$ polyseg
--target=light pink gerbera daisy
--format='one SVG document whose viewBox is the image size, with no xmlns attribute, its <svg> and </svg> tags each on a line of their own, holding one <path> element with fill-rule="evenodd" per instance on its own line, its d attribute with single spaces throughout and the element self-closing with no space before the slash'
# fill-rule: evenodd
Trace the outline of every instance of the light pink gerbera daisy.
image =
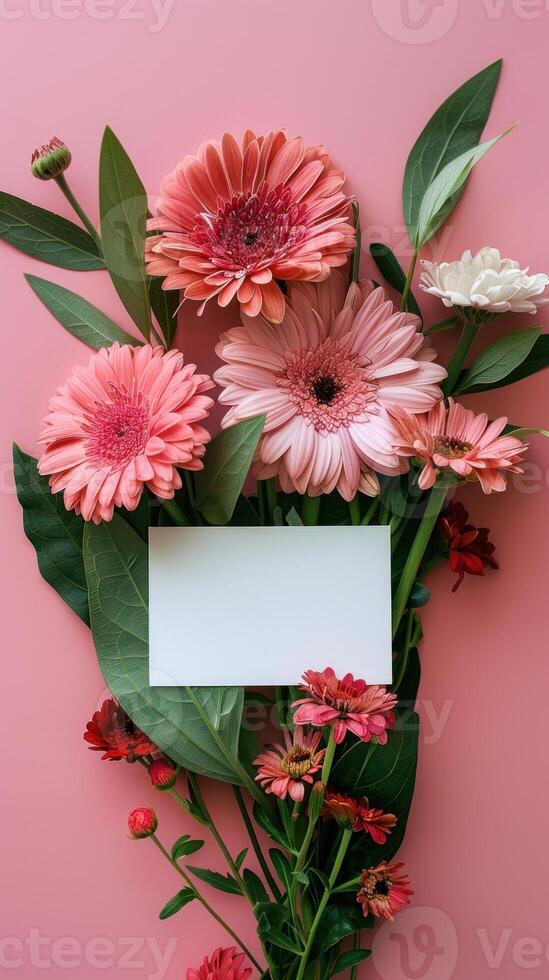
<svg viewBox="0 0 549 980">
<path fill-rule="evenodd" d="M 284 731 L 285 745 L 277 744 L 263 751 L 254 761 L 254 765 L 259 766 L 256 778 L 266 793 L 271 793 L 284 800 L 288 794 L 295 802 L 303 801 L 305 790 L 305 783 L 312 784 L 314 775 L 322 768 L 325 750 L 317 750 L 322 737 L 321 732 L 304 734 L 302 726 L 296 726 L 293 739 L 286 730 Z"/>
<path fill-rule="evenodd" d="M 218 947 L 210 957 L 205 957 L 203 962 L 197 970 L 190 968 L 187 971 L 187 980 L 246 980 L 252 973 L 251 967 L 245 966 L 245 954 L 237 952 L 236 947 L 222 949 Z"/>
<path fill-rule="evenodd" d="M 294 714 L 295 725 L 310 724 L 317 727 L 332 726 L 336 744 L 342 743 L 348 731 L 367 743 L 374 736 L 379 744 L 387 744 L 387 731 L 394 726 L 395 718 L 393 711 L 397 703 L 396 695 L 377 685 L 369 685 L 363 680 L 354 678 L 352 674 L 347 674 L 340 680 L 331 667 L 321 672 L 310 670 L 303 675 L 302 688 L 309 696 L 296 701 L 292 707 L 297 709 Z"/>
<path fill-rule="evenodd" d="M 223 334 L 215 351 L 226 364 L 215 373 L 214 380 L 225 389 L 218 401 L 233 406 L 222 421 L 223 428 L 260 413 L 267 417 L 256 455 L 256 476 L 260 479 L 278 477 L 282 490 L 315 496 L 337 490 L 348 501 L 359 490 L 374 496 L 380 488 L 371 470 L 390 475 L 402 471 L 404 465 L 394 449 L 395 428 L 387 409 L 401 404 L 411 412 L 425 412 L 442 396 L 438 384 L 446 375 L 444 368 L 432 362 L 436 355 L 417 330 L 420 320 L 408 313 L 397 313 L 381 288 L 352 285 L 348 290 L 345 276 L 338 269 L 323 284 L 291 284 L 284 319 L 275 329 L 262 316 L 252 319 L 242 314 L 242 325 Z"/>
<path fill-rule="evenodd" d="M 271 322 L 279 322 L 284 314 L 285 299 L 276 279 L 320 280 L 328 276 L 331 267 L 344 264 L 355 243 L 355 231 L 350 219 L 349 202 L 342 190 L 346 175 L 333 167 L 323 146 L 306 147 L 302 137 L 288 138 L 283 130 L 259 137 L 247 129 L 240 144 L 226 132 L 220 142 L 210 141 L 201 146 L 198 156 L 187 155 L 173 173 L 163 179 L 156 217 L 149 221 L 149 228 L 161 233 L 146 239 L 147 273 L 166 278 L 162 288 L 184 290 L 185 297 L 202 302 L 200 313 L 208 299 L 216 296 L 220 306 L 226 306 L 236 295 L 245 312 L 252 317 L 261 312 Z"/>
<path fill-rule="evenodd" d="M 427 415 L 412 416 L 397 406 L 390 411 L 398 430 L 396 444 L 399 454 L 421 460 L 424 464 L 418 482 L 420 488 L 426 490 L 434 485 L 439 471 L 449 467 L 459 476 L 469 479 L 478 479 L 485 494 L 504 491 L 507 485 L 504 472 L 523 472 L 517 465 L 523 458 L 520 454 L 526 449 L 525 445 L 514 436 L 501 434 L 507 423 L 507 418 L 501 417 L 490 423 L 485 412 L 477 416 L 471 411 L 450 399 L 448 409 L 441 400 Z"/>
<path fill-rule="evenodd" d="M 145 485 L 160 498 L 170 499 L 183 483 L 176 467 L 199 471 L 210 434 L 198 423 L 207 416 L 214 401 L 203 393 L 214 386 L 209 376 L 195 373 L 195 364 L 184 365 L 182 353 L 144 345 L 137 347 L 115 344 L 92 355 L 86 367 L 77 367 L 66 383 L 51 400 L 39 441 L 46 446 L 38 462 L 40 474 L 49 476 L 52 492 L 64 491 L 65 507 L 96 523 L 112 519 L 114 506 L 123 506 L 129 510 L 136 509 Z"/>
</svg>

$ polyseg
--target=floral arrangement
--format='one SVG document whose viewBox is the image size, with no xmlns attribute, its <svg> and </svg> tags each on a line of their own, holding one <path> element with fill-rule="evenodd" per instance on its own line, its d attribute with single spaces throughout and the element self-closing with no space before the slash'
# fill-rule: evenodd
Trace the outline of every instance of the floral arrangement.
<svg viewBox="0 0 549 980">
<path fill-rule="evenodd" d="M 139 763 L 150 787 L 170 795 L 186 816 L 213 835 L 225 867 L 215 871 L 195 864 L 203 841 L 186 833 L 168 847 L 152 807 L 133 809 L 127 822 L 132 839 L 149 838 L 172 867 L 181 887 L 159 912 L 163 920 L 197 901 L 228 935 L 228 943 L 187 968 L 187 980 L 245 980 L 252 974 L 275 980 L 326 979 L 349 969 L 353 978 L 370 951 L 369 933 L 379 918 L 391 919 L 409 904 L 413 892 L 403 866 L 394 860 L 403 839 L 413 796 L 418 745 L 420 608 L 430 597 L 424 580 L 432 568 L 447 561 L 458 580 L 498 567 L 487 529 L 476 527 L 453 493 L 468 482 L 486 494 L 504 491 L 528 450 L 526 436 L 536 432 L 463 406 L 461 396 L 513 384 L 549 365 L 549 343 L 538 325 L 491 334 L 505 313 L 536 314 L 549 281 L 489 247 L 445 263 L 423 261 L 419 288 L 441 300 L 448 316 L 428 327 L 412 289 L 417 257 L 459 201 L 472 168 L 501 137 L 480 143 L 502 67 L 497 61 L 463 84 L 434 114 L 410 152 L 404 176 L 403 204 L 413 255 L 406 274 L 386 243 L 369 248 L 384 284 L 361 277 L 360 211 L 326 150 L 280 131 L 208 142 L 164 178 L 152 217 L 144 187 L 123 146 L 108 128 L 101 147 L 99 183 L 100 231 L 93 227 L 65 178 L 72 154 L 58 138 L 32 154 L 33 175 L 55 181 L 76 212 L 78 224 L 5 193 L 0 196 L 0 237 L 26 254 L 74 272 L 105 269 L 133 326 L 127 331 L 82 297 L 52 281 L 28 275 L 29 285 L 61 325 L 95 351 L 53 396 L 42 425 L 39 460 L 14 447 L 15 477 L 27 535 L 35 548 L 41 574 L 92 631 L 100 667 L 112 694 L 88 722 L 83 739 L 106 760 Z M 327 669 L 306 671 L 299 688 L 279 688 L 268 694 L 233 688 L 151 688 L 148 681 L 147 536 L 150 525 L 312 525 L 317 524 L 390 525 L 392 547 L 394 678 L 388 689 Z M 187 301 L 231 307 L 234 325 L 219 338 L 214 379 L 187 362 L 173 343 L 178 311 Z M 250 845 L 237 856 L 230 852 L 203 798 L 204 779 L 230 782 Z M 257 925 L 258 946 L 251 951 L 212 905 L 215 889 L 246 899 Z M 246 718 L 258 701 L 276 709 L 277 731 L 273 745 L 259 745 Z M 447 368 L 439 363 L 433 341 L 443 329 L 457 338 Z M 215 399 L 228 409 L 213 440 L 205 424 Z"/>
</svg>

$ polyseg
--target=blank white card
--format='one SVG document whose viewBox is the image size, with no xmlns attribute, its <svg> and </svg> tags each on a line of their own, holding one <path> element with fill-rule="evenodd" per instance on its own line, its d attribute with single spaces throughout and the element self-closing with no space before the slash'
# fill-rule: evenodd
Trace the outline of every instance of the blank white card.
<svg viewBox="0 0 549 980">
<path fill-rule="evenodd" d="M 392 681 L 391 630 L 390 544 L 389 527 L 227 527 L 151 528 L 149 544 L 150 652 L 150 682 L 152 686 L 287 685 L 297 684 L 304 670 L 332 666 L 339 675 L 350 672 L 368 682 L 386 684 Z"/>
</svg>

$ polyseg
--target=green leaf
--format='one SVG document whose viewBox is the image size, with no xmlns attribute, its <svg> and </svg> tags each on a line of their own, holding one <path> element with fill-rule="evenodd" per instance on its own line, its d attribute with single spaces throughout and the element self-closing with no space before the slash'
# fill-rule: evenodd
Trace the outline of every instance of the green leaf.
<svg viewBox="0 0 549 980">
<path fill-rule="evenodd" d="M 303 521 L 294 506 L 288 512 L 286 516 L 286 522 L 288 526 L 303 526 Z"/>
<path fill-rule="evenodd" d="M 501 388 L 515 383 L 535 374 L 549 366 L 549 334 L 543 334 L 539 336 L 527 357 L 513 370 L 504 378 L 493 384 L 475 384 L 467 389 L 468 393 L 490 390 L 492 388 Z M 459 385 L 461 385 L 466 371 L 460 377 Z"/>
<path fill-rule="evenodd" d="M 238 742 L 243 706 L 243 691 L 239 688 L 150 687 L 149 682 L 148 647 L 148 548 L 136 532 L 116 514 L 111 522 L 99 525 L 87 524 L 84 534 L 84 559 L 90 602 L 91 625 L 100 666 L 108 686 L 136 724 L 178 765 L 211 778 L 248 786 L 251 792 L 257 790 L 237 759 Z"/>
<path fill-rule="evenodd" d="M 40 476 L 37 469 L 37 460 L 23 452 L 15 443 L 13 449 L 14 474 L 18 499 L 23 509 L 23 520 L 25 533 L 35 549 L 39 568 L 42 576 L 85 623 L 89 624 L 88 595 L 82 554 L 83 520 L 72 511 L 65 510 L 62 493 L 52 494 L 47 477 Z"/>
<path fill-rule="evenodd" d="M 235 860 L 235 867 L 239 870 L 248 853 L 249 848 L 244 848 L 238 855 Z"/>
<path fill-rule="evenodd" d="M 406 166 L 403 185 L 403 211 L 411 241 L 415 241 L 421 203 L 427 189 L 446 165 L 469 149 L 478 144 L 490 112 L 502 67 L 502 61 L 498 60 L 468 80 L 449 97 L 437 110 L 425 127 L 411 150 Z M 459 192 L 453 202 L 458 202 Z"/>
<path fill-rule="evenodd" d="M 507 425 L 503 431 L 503 434 L 509 434 L 514 436 L 519 439 L 523 439 L 532 434 L 539 434 L 549 439 L 549 430 L 535 427 L 525 428 L 516 428 L 511 425 Z"/>
<path fill-rule="evenodd" d="M 57 284 L 33 275 L 26 275 L 25 278 L 37 296 L 59 322 L 74 336 L 96 350 L 114 343 L 137 345 L 141 343 L 117 326 L 114 322 L 84 298 Z"/>
<path fill-rule="evenodd" d="M 280 948 L 300 955 L 303 951 L 297 941 L 291 938 L 280 929 L 273 925 L 269 925 L 258 930 L 259 937 L 262 941 L 266 941 Z"/>
<path fill-rule="evenodd" d="M 328 975 L 330 977 L 334 976 L 363 962 L 371 955 L 371 950 L 350 950 L 340 955 Z"/>
<path fill-rule="evenodd" d="M 465 183 L 472 169 L 492 147 L 510 131 L 509 129 L 494 138 L 467 151 L 446 165 L 440 172 L 427 189 L 421 203 L 415 236 L 412 241 L 416 249 L 420 248 L 434 235 L 453 209 Z"/>
<path fill-rule="evenodd" d="M 455 392 L 461 394 L 476 390 L 481 390 L 487 387 L 492 388 L 496 386 L 524 362 L 540 337 L 541 327 L 521 330 L 506 334 L 493 343 L 478 356 L 471 367 L 461 375 Z"/>
<path fill-rule="evenodd" d="M 159 918 L 162 920 L 169 918 L 196 898 L 195 892 L 190 888 L 184 888 L 165 904 L 159 914 Z"/>
<path fill-rule="evenodd" d="M 284 886 L 287 892 L 289 892 L 292 884 L 292 871 L 290 863 L 286 855 L 276 848 L 269 849 L 270 858 L 277 875 L 279 879 Z"/>
<path fill-rule="evenodd" d="M 163 280 L 158 277 L 153 277 L 149 279 L 149 295 L 150 305 L 155 316 L 161 328 L 168 347 L 170 346 L 176 331 L 177 325 L 177 317 L 176 312 L 180 302 L 180 295 L 178 290 L 164 290 L 162 287 Z"/>
<path fill-rule="evenodd" d="M 334 946 L 347 936 L 352 935 L 365 926 L 365 922 L 362 910 L 358 905 L 334 905 L 328 906 L 319 924 L 317 943 L 315 947 L 315 955 L 320 955 Z"/>
<path fill-rule="evenodd" d="M 240 895 L 242 894 L 240 887 L 235 878 L 228 874 L 224 876 L 217 872 L 188 865 L 188 870 L 192 872 L 195 876 L 205 883 L 218 890 L 226 893 Z"/>
<path fill-rule="evenodd" d="M 370 253 L 377 266 L 388 283 L 402 295 L 406 280 L 406 275 L 395 255 L 387 245 L 380 243 L 372 243 L 370 246 Z M 408 294 L 408 310 L 422 319 L 420 308 L 412 292 Z"/>
<path fill-rule="evenodd" d="M 434 333 L 446 331 L 453 329 L 461 322 L 456 316 L 451 316 L 435 324 L 424 330 L 424 337 Z"/>
<path fill-rule="evenodd" d="M 172 858 L 175 862 L 182 857 L 190 855 L 200 850 L 204 845 L 204 840 L 194 840 L 189 837 L 189 835 L 182 835 L 174 844 L 172 848 Z"/>
<path fill-rule="evenodd" d="M 414 790 L 418 751 L 419 719 L 412 711 L 398 712 L 395 728 L 388 733 L 388 740 L 385 746 L 368 744 L 355 739 L 347 739 L 337 757 L 332 773 L 334 785 L 342 791 L 347 791 L 356 796 L 367 795 L 372 806 L 394 814 L 397 818 L 397 824 L 385 845 L 375 844 L 368 835 L 354 835 L 349 852 L 349 865 L 364 867 L 373 866 L 383 860 L 391 860 L 403 839 Z"/>
<path fill-rule="evenodd" d="M 249 869 L 244 869 L 242 877 L 247 890 L 255 906 L 261 903 L 269 903 L 269 898 L 266 889 L 258 875 Z"/>
<path fill-rule="evenodd" d="M 97 246 L 91 236 L 77 225 L 61 216 L 4 192 L 0 196 L 0 237 L 20 251 L 32 257 L 59 267 L 76 271 L 102 270 L 105 266 Z"/>
<path fill-rule="evenodd" d="M 212 441 L 207 449 L 204 469 L 195 475 L 196 497 L 194 506 L 206 519 L 210 524 L 223 525 L 230 521 L 253 458 L 265 421 L 265 416 L 261 415 L 241 422 L 220 432 Z"/>
<path fill-rule="evenodd" d="M 102 242 L 106 266 L 119 297 L 142 334 L 148 339 L 150 332 L 149 284 L 145 271 L 145 248 L 147 197 L 144 187 L 128 155 L 111 129 L 106 127 L 102 142 L 100 160 L 99 192 Z"/>
</svg>

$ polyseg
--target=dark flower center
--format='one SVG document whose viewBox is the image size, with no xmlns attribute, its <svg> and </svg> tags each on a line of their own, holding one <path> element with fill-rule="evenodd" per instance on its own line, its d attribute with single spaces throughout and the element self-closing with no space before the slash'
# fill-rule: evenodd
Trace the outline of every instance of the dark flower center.
<svg viewBox="0 0 549 980">
<path fill-rule="evenodd" d="M 336 396 L 342 389 L 342 385 L 331 376 L 327 375 L 319 375 L 312 383 L 310 389 L 311 393 L 320 404 L 328 405 L 333 401 Z"/>
<path fill-rule="evenodd" d="M 462 458 L 474 449 L 473 444 L 459 439 L 447 436 L 439 436 L 435 442 L 435 452 L 440 455 L 448 459 Z"/>
<path fill-rule="evenodd" d="M 259 237 L 258 232 L 248 232 L 244 238 L 244 244 L 249 247 L 257 243 Z"/>
<path fill-rule="evenodd" d="M 390 883 L 387 878 L 383 877 L 377 881 L 374 887 L 374 894 L 379 896 L 386 897 L 390 894 Z"/>
</svg>

